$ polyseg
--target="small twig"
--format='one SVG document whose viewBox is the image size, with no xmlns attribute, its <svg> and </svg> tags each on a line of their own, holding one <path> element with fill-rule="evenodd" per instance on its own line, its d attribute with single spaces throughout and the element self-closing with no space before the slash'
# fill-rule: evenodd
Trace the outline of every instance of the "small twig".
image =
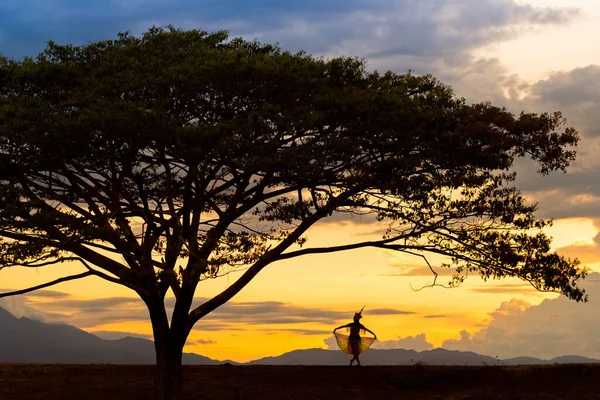
<svg viewBox="0 0 600 400">
<path fill-rule="evenodd" d="M 437 284 L 437 279 L 439 275 L 433 268 L 425 255 L 412 252 L 408 251 L 402 251 L 405 253 L 420 257 L 424 259 L 424 260 L 427 264 L 431 272 L 433 273 L 434 277 L 433 283 L 429 284 L 425 284 L 425 285 L 419 288 L 414 288 L 409 282 L 409 285 L 413 291 L 417 292 L 423 290 L 424 288 L 439 287 L 450 289 L 452 288 L 452 286 L 448 286 L 441 284 Z"/>
</svg>

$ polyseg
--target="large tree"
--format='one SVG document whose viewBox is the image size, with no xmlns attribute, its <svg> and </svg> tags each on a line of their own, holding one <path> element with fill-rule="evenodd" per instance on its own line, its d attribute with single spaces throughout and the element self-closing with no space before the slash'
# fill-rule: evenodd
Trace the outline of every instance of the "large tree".
<svg viewBox="0 0 600 400">
<path fill-rule="evenodd" d="M 293 54 L 271 45 L 228 38 L 227 33 L 154 28 L 139 37 L 121 33 L 117 40 L 94 42 L 79 47 L 52 43 L 38 57 L 16 60 L 0 57 L 0 268 L 45 266 L 66 261 L 80 261 L 84 272 L 42 285 L 2 295 L 21 293 L 65 281 L 94 275 L 134 290 L 147 305 L 153 329 L 158 368 L 157 382 L 160 399 L 178 399 L 181 391 L 181 357 L 186 338 L 197 321 L 231 299 L 268 264 L 304 255 L 373 247 L 424 256 L 429 252 L 447 257 L 447 267 L 456 268 L 454 284 L 470 271 L 486 278 L 518 277 L 542 291 L 558 291 L 577 301 L 586 299 L 576 282 L 586 274 L 576 260 L 568 260 L 551 251 L 550 239 L 540 231 L 550 222 L 535 217 L 535 205 L 528 204 L 514 184 L 513 161 L 520 156 L 535 160 L 541 173 L 565 169 L 573 157 L 578 136 L 559 113 L 514 115 L 489 103 L 469 104 L 431 76 L 369 72 L 362 61 L 351 58 L 320 59 L 301 53 Z M 309 228 L 337 213 L 372 214 L 387 231 L 381 239 L 330 247 L 307 246 L 304 241 Z M 245 268 L 238 280 L 216 296 L 192 310 L 193 298 L 199 282 Z M 170 319 L 164 304 L 168 290 L 177 298 Z"/>
</svg>

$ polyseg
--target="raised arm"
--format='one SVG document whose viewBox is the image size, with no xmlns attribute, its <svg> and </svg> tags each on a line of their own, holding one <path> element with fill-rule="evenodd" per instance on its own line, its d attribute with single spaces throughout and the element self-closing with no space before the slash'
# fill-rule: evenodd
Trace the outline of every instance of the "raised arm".
<svg viewBox="0 0 600 400">
<path fill-rule="evenodd" d="M 374 332 L 367 328 L 363 325 L 362 328 L 363 329 L 368 332 L 372 334 L 373 335 L 375 339 L 377 339 L 377 335 Z"/>
<path fill-rule="evenodd" d="M 338 327 L 333 330 L 333 334 L 334 333 L 339 329 L 349 327 L 351 326 L 351 323 L 344 325 Z"/>
</svg>

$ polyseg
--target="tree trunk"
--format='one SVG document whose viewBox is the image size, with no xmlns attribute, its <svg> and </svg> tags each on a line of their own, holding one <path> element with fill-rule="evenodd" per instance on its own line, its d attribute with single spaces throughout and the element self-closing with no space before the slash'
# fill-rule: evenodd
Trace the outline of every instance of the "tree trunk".
<svg viewBox="0 0 600 400">
<path fill-rule="evenodd" d="M 194 287 L 188 288 L 184 284 L 174 306 L 170 327 L 165 307 L 163 297 L 159 292 L 144 300 L 148 308 L 152 325 L 156 355 L 156 376 L 155 381 L 157 400 L 182 400 L 182 353 L 190 328 L 188 324 L 188 314 L 193 297 Z"/>
<path fill-rule="evenodd" d="M 178 346 L 169 346 L 168 344 L 157 350 L 157 365 L 156 378 L 155 382 L 157 391 L 157 400 L 179 400 L 183 397 L 181 396 L 182 380 L 182 348 Z"/>
<path fill-rule="evenodd" d="M 153 327 L 154 343 L 156 354 L 156 373 L 155 377 L 156 395 L 157 400 L 181 400 L 182 375 L 181 371 L 182 363 L 182 354 L 185 341 L 187 335 L 183 332 L 170 330 L 164 307 L 156 307 L 154 308 L 149 308 Z"/>
</svg>

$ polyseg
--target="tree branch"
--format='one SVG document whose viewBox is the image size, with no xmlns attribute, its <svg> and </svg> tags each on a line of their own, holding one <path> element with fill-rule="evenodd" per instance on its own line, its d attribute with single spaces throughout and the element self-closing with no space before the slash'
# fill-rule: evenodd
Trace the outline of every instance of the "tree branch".
<svg viewBox="0 0 600 400">
<path fill-rule="evenodd" d="M 0 293 L 0 298 L 23 294 L 58 284 L 64 282 L 84 278 L 88 276 L 94 275 L 93 271 L 88 270 L 88 271 L 78 274 L 60 278 L 50 282 L 39 285 L 29 288 L 15 291 L 6 293 Z"/>
<path fill-rule="evenodd" d="M 84 259 L 78 258 L 78 259 L 88 270 L 90 272 L 94 275 L 104 279 L 111 282 L 127 287 L 135 291 L 141 295 L 149 296 L 150 295 L 148 291 L 142 288 L 135 285 L 130 284 L 122 280 L 108 275 L 91 267 Z"/>
<path fill-rule="evenodd" d="M 299 239 L 311 226 L 334 210 L 347 199 L 356 193 L 360 188 L 354 188 L 329 200 L 327 204 L 319 210 L 302 221 L 294 231 L 283 240 L 274 248 L 264 253 L 262 257 L 251 266 L 246 271 L 242 276 L 226 289 L 218 295 L 199 306 L 190 313 L 188 319 L 188 331 L 192 329 L 193 325 L 200 319 L 220 306 L 228 301 L 247 285 L 264 267 L 276 260 L 281 254 L 285 250 Z"/>
<path fill-rule="evenodd" d="M 325 247 L 308 248 L 306 249 L 298 250 L 279 255 L 276 259 L 276 261 L 292 258 L 309 254 L 320 254 L 357 249 L 367 247 L 380 247 L 382 245 L 406 238 L 412 235 L 403 235 L 401 236 L 396 236 L 392 238 L 385 239 L 377 241 L 367 241 L 345 245 Z"/>
</svg>

